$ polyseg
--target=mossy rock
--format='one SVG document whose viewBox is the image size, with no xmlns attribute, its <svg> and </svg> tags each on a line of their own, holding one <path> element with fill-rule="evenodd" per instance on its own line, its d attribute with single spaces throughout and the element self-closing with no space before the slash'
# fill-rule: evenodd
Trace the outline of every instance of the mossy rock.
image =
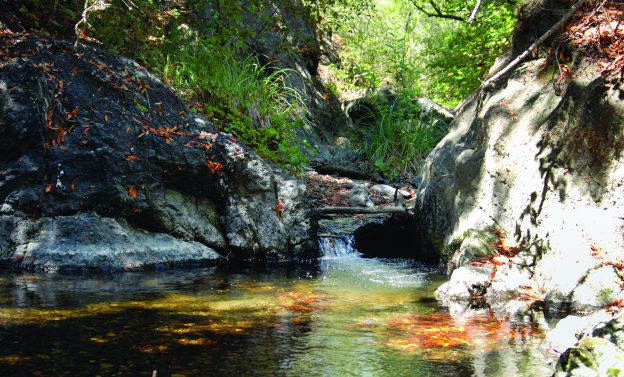
<svg viewBox="0 0 624 377">
<path fill-rule="evenodd" d="M 624 350 L 618 347 L 614 344 L 602 338 L 588 337 L 582 339 L 575 348 L 572 348 L 563 353 L 557 364 L 554 377 L 573 376 L 577 377 L 604 376 L 624 376 Z"/>
</svg>

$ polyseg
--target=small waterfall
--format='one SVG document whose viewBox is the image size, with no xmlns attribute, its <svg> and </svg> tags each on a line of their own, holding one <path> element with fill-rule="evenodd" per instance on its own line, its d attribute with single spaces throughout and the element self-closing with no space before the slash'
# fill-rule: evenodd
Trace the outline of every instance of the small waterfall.
<svg viewBox="0 0 624 377">
<path fill-rule="evenodd" d="M 344 256 L 350 254 L 354 254 L 358 253 L 354 246 L 354 239 L 353 235 L 325 235 L 319 237 L 318 242 L 322 257 L 329 257 Z"/>
</svg>

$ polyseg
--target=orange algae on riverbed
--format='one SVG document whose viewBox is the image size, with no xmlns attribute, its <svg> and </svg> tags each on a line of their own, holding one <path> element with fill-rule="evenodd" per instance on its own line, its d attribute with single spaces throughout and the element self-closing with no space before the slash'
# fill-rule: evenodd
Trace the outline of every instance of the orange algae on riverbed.
<svg viewBox="0 0 624 377">
<path fill-rule="evenodd" d="M 373 325 L 368 321 L 360 321 L 359 326 L 374 332 L 380 332 L 385 334 L 385 340 L 379 344 L 406 353 L 418 353 L 431 359 L 442 359 L 455 356 L 461 357 L 461 350 L 469 347 L 476 348 L 483 353 L 507 349 L 518 340 L 522 341 L 532 337 L 539 337 L 543 334 L 539 329 L 524 325 L 515 325 L 504 319 L 500 319 L 490 315 L 478 316 L 463 318 L 456 318 L 446 312 L 438 312 L 427 314 L 418 314 L 408 313 L 396 315 L 389 319 Z"/>
</svg>

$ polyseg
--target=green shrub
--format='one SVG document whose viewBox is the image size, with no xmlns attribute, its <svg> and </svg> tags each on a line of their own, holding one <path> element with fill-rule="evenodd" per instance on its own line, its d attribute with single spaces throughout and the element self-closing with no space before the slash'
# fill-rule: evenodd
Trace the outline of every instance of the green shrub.
<svg viewBox="0 0 624 377">
<path fill-rule="evenodd" d="M 292 172 L 300 171 L 308 162 L 300 151 L 294 137 L 294 129 L 302 124 L 307 111 L 297 92 L 283 85 L 284 70 L 276 71 L 260 66 L 256 58 L 245 50 L 244 35 L 248 30 L 237 26 L 240 22 L 240 5 L 234 2 L 222 2 L 219 13 L 215 15 L 211 28 L 201 24 L 193 10 L 193 2 L 198 10 L 202 1 L 191 1 L 184 7 L 172 2 L 157 2 L 150 0 L 134 0 L 135 7 L 128 8 L 125 1 L 112 0 L 110 6 L 91 17 L 89 35 L 93 35 L 108 48 L 135 59 L 160 76 L 183 96 L 191 108 L 208 116 L 224 131 L 229 132 L 261 156 Z"/>
<path fill-rule="evenodd" d="M 446 134 L 449 126 L 442 120 L 432 116 L 421 115 L 420 108 L 407 96 L 398 96 L 389 102 L 382 100 L 372 100 L 373 106 L 368 116 L 364 117 L 354 125 L 354 132 L 358 135 L 357 139 L 362 151 L 371 163 L 371 167 L 386 177 L 391 178 L 399 176 L 410 176 L 421 174 L 424 161 L 428 154 Z"/>
<path fill-rule="evenodd" d="M 290 169 L 298 169 L 307 161 L 299 150 L 294 138 L 294 128 L 302 125 L 305 114 L 305 108 L 297 92 L 284 86 L 282 80 L 286 72 L 280 71 L 267 72 L 267 68 L 259 66 L 253 55 L 243 59 L 236 58 L 240 55 L 231 47 L 218 45 L 214 39 L 201 39 L 190 45 L 182 46 L 175 52 L 169 55 L 162 71 L 163 78 L 173 86 L 183 91 L 194 103 L 201 102 L 203 108 L 198 110 L 203 112 L 225 131 L 231 133 L 253 149 L 261 156 Z"/>
</svg>

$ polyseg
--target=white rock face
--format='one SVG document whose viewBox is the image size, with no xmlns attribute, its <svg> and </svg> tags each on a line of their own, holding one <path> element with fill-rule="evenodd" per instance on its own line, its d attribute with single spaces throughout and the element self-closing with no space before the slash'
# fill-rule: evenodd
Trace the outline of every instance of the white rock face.
<svg viewBox="0 0 624 377">
<path fill-rule="evenodd" d="M 510 242 L 525 246 L 534 263 L 526 268 L 531 272 L 538 291 L 554 306 L 571 301 L 573 310 L 601 306 L 614 298 L 619 291 L 618 280 L 611 267 L 603 267 L 603 261 L 592 255 L 592 245 L 602 248 L 612 258 L 624 258 L 624 104 L 617 91 L 607 86 L 590 64 L 579 68 L 579 75 L 562 86 L 560 93 L 555 90 L 550 80 L 552 73 L 543 59 L 521 65 L 510 79 L 476 95 L 463 106 L 452 125 L 450 132 L 428 157 L 422 183 L 419 189 L 415 214 L 422 248 L 438 250 L 444 267 L 455 251 L 448 248 L 453 240 L 462 240 L 467 231 L 483 230 L 495 225 L 509 234 Z"/>
</svg>

